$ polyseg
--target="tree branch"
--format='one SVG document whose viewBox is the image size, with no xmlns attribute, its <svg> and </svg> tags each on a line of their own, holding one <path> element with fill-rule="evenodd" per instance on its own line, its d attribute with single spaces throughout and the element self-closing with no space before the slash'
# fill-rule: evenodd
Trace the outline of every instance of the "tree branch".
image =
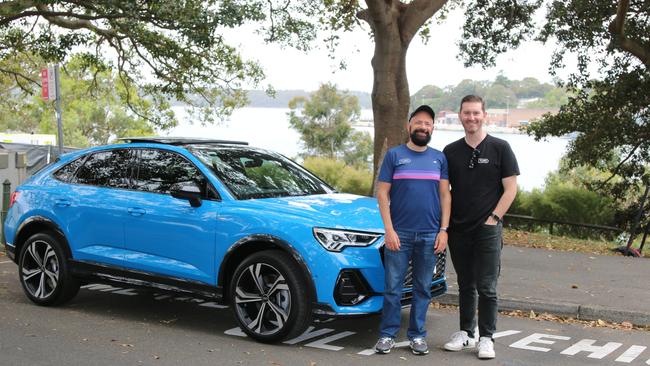
<svg viewBox="0 0 650 366">
<path fill-rule="evenodd" d="M 612 179 L 618 174 L 618 172 L 623 165 L 625 163 L 629 160 L 644 141 L 642 140 L 634 146 L 627 156 L 621 161 L 619 163 L 613 170 L 611 175 L 604 181 L 600 184 L 599 188 L 603 187 Z"/>
<path fill-rule="evenodd" d="M 114 38 L 118 37 L 118 33 L 116 31 L 109 29 L 104 29 L 97 27 L 88 20 L 82 20 L 68 19 L 59 16 L 55 16 L 43 15 L 43 17 L 51 23 L 60 27 L 70 29 L 86 29 L 91 31 L 99 35 L 103 36 L 107 38 Z M 35 6 L 39 11 L 45 14 L 50 13 L 49 9 L 44 5 L 40 4 Z"/>
<path fill-rule="evenodd" d="M 401 29 L 401 36 L 404 43 L 409 43 L 423 25 L 449 1 L 447 0 L 415 0 L 406 6 L 406 10 L 401 17 L 400 21 Z"/>
<path fill-rule="evenodd" d="M 618 48 L 631 54 L 639 59 L 646 67 L 650 67 L 650 50 L 645 47 L 637 41 L 627 38 L 625 32 L 625 23 L 629 7 L 629 0 L 619 0 L 617 7 L 617 11 L 614 20 L 610 23 L 608 28 L 613 37 L 609 47 Z"/>
</svg>

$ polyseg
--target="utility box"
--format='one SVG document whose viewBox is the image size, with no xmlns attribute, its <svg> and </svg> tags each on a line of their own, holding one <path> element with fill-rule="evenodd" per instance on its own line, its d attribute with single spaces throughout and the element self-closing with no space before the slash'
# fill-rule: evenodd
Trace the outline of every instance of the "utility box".
<svg viewBox="0 0 650 366">
<path fill-rule="evenodd" d="M 8 169 L 9 167 L 9 153 L 5 152 L 0 152 L 0 169 Z"/>
<path fill-rule="evenodd" d="M 27 156 L 26 154 L 21 152 L 17 152 L 15 155 L 16 160 L 15 165 L 16 168 L 26 168 L 27 166 Z"/>
</svg>

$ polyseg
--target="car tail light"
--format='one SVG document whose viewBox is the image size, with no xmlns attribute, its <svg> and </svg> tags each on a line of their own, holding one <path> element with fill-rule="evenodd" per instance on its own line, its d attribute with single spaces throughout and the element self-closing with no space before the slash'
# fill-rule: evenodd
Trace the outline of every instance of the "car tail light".
<svg viewBox="0 0 650 366">
<path fill-rule="evenodd" d="M 9 203 L 9 208 L 11 208 L 15 202 L 16 202 L 20 195 L 20 192 L 16 191 L 15 191 L 11 193 Z"/>
</svg>

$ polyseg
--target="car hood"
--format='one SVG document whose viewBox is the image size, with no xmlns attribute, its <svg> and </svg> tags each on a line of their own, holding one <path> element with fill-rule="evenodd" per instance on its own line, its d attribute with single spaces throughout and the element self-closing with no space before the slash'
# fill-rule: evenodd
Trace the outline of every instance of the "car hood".
<svg viewBox="0 0 650 366">
<path fill-rule="evenodd" d="M 253 209 L 273 215 L 288 215 L 309 220 L 313 226 L 358 230 L 383 233 L 384 230 L 376 199 L 357 195 L 339 193 L 331 194 L 255 199 L 244 201 L 247 205 L 251 205 Z"/>
</svg>

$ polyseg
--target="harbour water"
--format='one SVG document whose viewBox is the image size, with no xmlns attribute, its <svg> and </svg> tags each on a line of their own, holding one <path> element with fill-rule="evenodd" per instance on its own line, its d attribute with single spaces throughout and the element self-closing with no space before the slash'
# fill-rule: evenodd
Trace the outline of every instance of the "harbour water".
<svg viewBox="0 0 650 366">
<path fill-rule="evenodd" d="M 244 108 L 236 110 L 228 121 L 215 125 L 203 126 L 191 123 L 188 119 L 185 109 L 180 106 L 173 109 L 181 122 L 177 127 L 167 132 L 167 136 L 200 137 L 207 137 L 217 139 L 247 141 L 250 145 L 276 151 L 288 157 L 294 158 L 301 152 L 301 144 L 299 134 L 294 130 L 290 128 L 287 115 L 290 109 L 274 108 Z M 550 172 L 556 170 L 570 140 L 562 138 L 553 137 L 542 141 L 535 141 L 533 137 L 523 134 L 491 133 L 495 136 L 508 141 L 517 157 L 521 173 L 517 183 L 523 190 L 530 190 L 543 187 L 546 175 Z M 431 147 L 442 150 L 447 144 L 463 137 L 463 131 L 435 130 L 432 136 Z M 356 127 L 358 129 L 372 133 L 372 127 Z"/>
</svg>

